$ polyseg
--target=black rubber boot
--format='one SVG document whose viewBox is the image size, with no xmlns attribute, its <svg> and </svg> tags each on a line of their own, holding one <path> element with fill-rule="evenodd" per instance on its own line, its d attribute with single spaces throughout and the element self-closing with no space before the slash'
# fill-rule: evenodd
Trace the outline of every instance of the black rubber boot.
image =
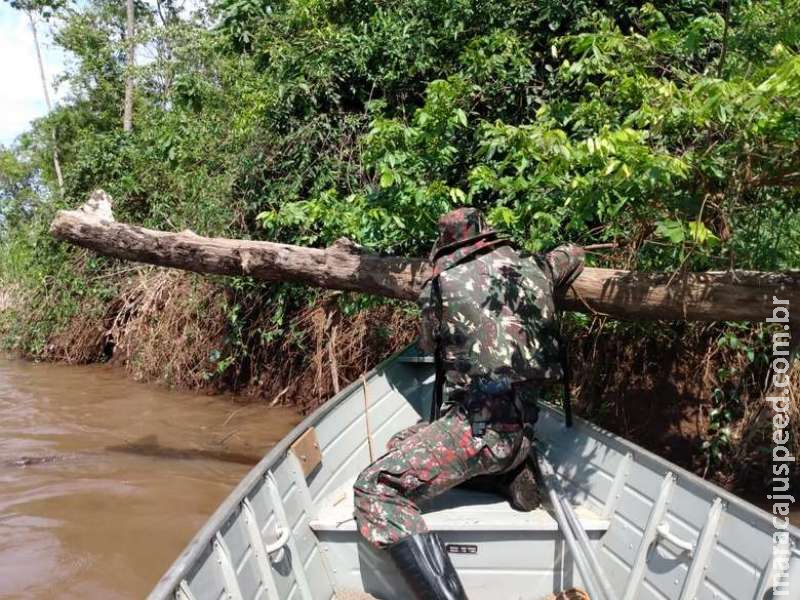
<svg viewBox="0 0 800 600">
<path fill-rule="evenodd" d="M 416 600 L 468 600 L 455 568 L 450 560 L 444 545 L 435 533 L 426 533 L 411 536 L 389 546 L 388 550 L 391 557 L 415 595 Z"/>
</svg>

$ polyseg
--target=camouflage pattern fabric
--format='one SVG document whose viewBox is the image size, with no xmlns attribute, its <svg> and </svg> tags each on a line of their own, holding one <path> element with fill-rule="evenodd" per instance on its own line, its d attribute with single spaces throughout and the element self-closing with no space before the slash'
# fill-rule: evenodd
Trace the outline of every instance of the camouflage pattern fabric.
<svg viewBox="0 0 800 600">
<path fill-rule="evenodd" d="M 408 536 L 428 532 L 427 527 L 421 513 L 420 502 L 434 497 L 475 476 L 503 472 L 516 466 L 528 453 L 530 445 L 520 426 L 500 428 L 487 427 L 481 436 L 474 436 L 470 417 L 461 406 L 451 406 L 440 419 L 429 425 L 418 424 L 413 430 L 403 430 L 407 435 L 390 441 L 390 450 L 361 473 L 354 484 L 356 522 L 359 531 L 364 538 L 378 548 L 384 548 Z"/>
<path fill-rule="evenodd" d="M 426 422 L 419 422 L 408 427 L 393 435 L 387 443 L 386 446 L 387 451 L 398 449 L 402 442 L 423 430 L 425 428 L 430 424 Z"/>
<path fill-rule="evenodd" d="M 438 341 L 442 344 L 446 380 L 450 385 L 464 388 L 475 377 L 505 379 L 511 382 L 559 380 L 563 375 L 560 357 L 558 326 L 554 297 L 568 286 L 582 270 L 583 249 L 569 245 L 562 246 L 543 256 L 524 256 L 504 241 L 499 245 L 479 248 L 461 247 L 454 253 L 442 255 L 436 260 L 435 270 L 438 274 L 439 303 L 433 279 L 425 285 L 420 296 L 423 319 L 420 346 L 425 350 L 433 352 Z"/>
<path fill-rule="evenodd" d="M 432 261 L 436 254 L 445 253 L 455 244 L 459 245 L 480 238 L 497 236 L 496 232 L 488 228 L 482 214 L 474 208 L 460 208 L 452 211 L 442 216 L 438 223 L 439 235 L 436 243 L 433 248 Z"/>
<path fill-rule="evenodd" d="M 543 256 L 524 256 L 494 232 L 487 229 L 479 212 L 470 208 L 454 211 L 441 218 L 439 238 L 433 251 L 434 277 L 424 286 L 420 299 L 423 319 L 420 348 L 432 352 L 438 347 L 443 363 L 448 394 L 442 417 L 430 425 L 418 424 L 397 434 L 388 444 L 388 452 L 360 474 L 355 484 L 355 516 L 360 533 L 373 545 L 384 548 L 408 536 L 428 531 L 417 504 L 478 475 L 499 474 L 518 466 L 530 450 L 530 425 L 535 419 L 536 398 L 541 383 L 562 378 L 554 295 L 561 293 L 582 270 L 582 249 L 564 245 Z"/>
</svg>

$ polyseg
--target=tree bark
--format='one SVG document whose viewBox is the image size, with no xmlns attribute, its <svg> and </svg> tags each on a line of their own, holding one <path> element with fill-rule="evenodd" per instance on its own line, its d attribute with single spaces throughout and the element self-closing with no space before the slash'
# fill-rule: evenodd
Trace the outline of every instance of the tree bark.
<svg viewBox="0 0 800 600">
<path fill-rule="evenodd" d="M 126 11 L 127 15 L 126 28 L 126 74 L 124 104 L 123 117 L 123 128 L 126 132 L 132 130 L 133 93 L 134 95 L 134 63 L 135 59 L 134 38 L 134 5 L 133 0 L 126 0 Z"/>
<path fill-rule="evenodd" d="M 38 64 L 39 70 L 46 106 L 48 113 L 52 112 L 52 107 L 40 47 L 37 30 L 32 10 L 28 10 L 27 13 L 29 18 Z M 55 130 L 51 132 L 53 147 L 53 158 L 54 168 L 57 179 L 60 194 L 63 196 L 64 192 L 64 186 L 63 179 L 58 152 Z"/>
<path fill-rule="evenodd" d="M 95 192 L 87 204 L 75 211 L 59 211 L 51 226 L 51 233 L 58 238 L 107 256 L 207 274 L 249 276 L 266 281 L 292 281 L 323 288 L 367 293 L 404 300 L 415 300 L 430 273 L 430 266 L 424 259 L 380 256 L 368 253 L 349 240 L 341 239 L 325 250 L 278 243 L 203 237 L 189 231 L 173 233 L 148 229 L 114 221 L 109 197 L 102 192 Z M 780 273 L 742 272 L 670 273 L 639 273 L 621 270 L 587 267 L 558 304 L 564 309 L 622 319 L 721 321 L 764 321 L 773 314 L 773 297 L 789 301 L 789 311 L 798 306 L 793 323 L 800 321 L 800 271 Z"/>
</svg>

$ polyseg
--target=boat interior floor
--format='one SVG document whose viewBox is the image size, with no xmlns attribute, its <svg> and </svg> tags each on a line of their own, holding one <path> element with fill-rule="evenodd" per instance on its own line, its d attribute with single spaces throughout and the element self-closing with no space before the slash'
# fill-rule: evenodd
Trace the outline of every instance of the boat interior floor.
<svg viewBox="0 0 800 600">
<path fill-rule="evenodd" d="M 372 595 L 362 591 L 339 588 L 340 589 L 336 589 L 335 600 L 378 600 Z"/>
</svg>

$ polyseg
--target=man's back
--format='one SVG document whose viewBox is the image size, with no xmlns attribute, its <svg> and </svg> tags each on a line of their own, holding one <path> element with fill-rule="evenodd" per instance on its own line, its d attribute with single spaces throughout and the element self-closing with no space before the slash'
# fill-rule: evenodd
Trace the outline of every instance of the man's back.
<svg viewBox="0 0 800 600">
<path fill-rule="evenodd" d="M 438 278 L 427 285 L 421 297 L 423 312 L 423 342 L 429 338 L 431 346 L 438 334 L 448 383 L 455 386 L 465 386 L 475 377 L 502 378 L 512 382 L 531 380 L 550 381 L 560 379 L 563 374 L 560 358 L 558 329 L 553 298 L 555 286 L 561 282 L 563 272 L 572 268 L 570 250 L 568 246 L 556 272 L 547 257 L 522 255 L 508 243 L 467 254 L 457 261 L 437 261 Z"/>
</svg>

